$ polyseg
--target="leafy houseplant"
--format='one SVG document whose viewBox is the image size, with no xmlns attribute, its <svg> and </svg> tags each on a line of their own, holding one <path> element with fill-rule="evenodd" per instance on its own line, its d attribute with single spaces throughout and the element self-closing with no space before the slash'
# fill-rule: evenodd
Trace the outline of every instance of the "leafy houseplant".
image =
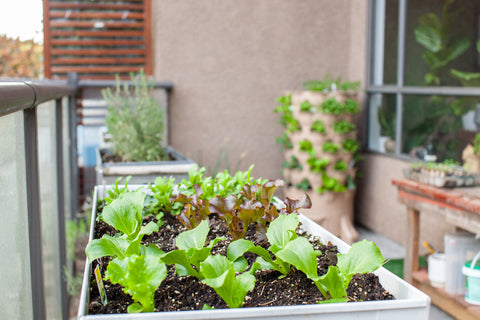
<svg viewBox="0 0 480 320">
<path fill-rule="evenodd" d="M 180 179 L 187 176 L 188 170 L 194 163 L 165 143 L 165 107 L 160 105 L 153 95 L 153 83 L 147 79 L 143 71 L 137 75 L 131 74 L 131 82 L 122 84 L 118 79 L 114 90 L 107 88 L 102 91 L 102 95 L 108 106 L 105 122 L 107 130 L 106 139 L 111 148 L 100 148 L 97 163 L 97 184 L 111 184 L 120 176 L 132 175 L 132 183 L 142 183 L 153 182 L 154 177 L 164 175 L 179 175 Z"/>
<path fill-rule="evenodd" d="M 451 85 L 452 79 L 458 80 L 463 86 L 479 86 L 480 73 L 466 72 L 460 71 L 452 67 L 469 49 L 471 44 L 469 38 L 464 34 L 465 30 L 458 25 L 464 10 L 462 1 L 445 0 L 440 16 L 433 12 L 422 15 L 414 32 L 415 39 L 423 48 L 422 58 L 428 68 L 424 77 L 424 86 L 440 86 Z M 455 132 L 462 127 L 462 116 L 474 110 L 479 101 L 477 97 L 452 97 L 433 95 L 425 101 L 413 96 L 407 106 L 412 112 L 406 111 L 404 120 L 405 128 L 405 139 L 404 144 L 407 151 L 419 146 L 425 146 L 433 142 L 435 146 L 437 159 L 442 160 L 451 159 L 457 159 L 457 152 L 458 138 Z M 422 114 L 416 112 L 421 103 Z M 480 49 L 480 43 L 477 43 L 477 49 Z"/>
<path fill-rule="evenodd" d="M 314 316 L 319 319 L 348 316 L 354 312 L 364 316 L 359 319 L 368 319 L 382 315 L 388 317 L 394 312 L 404 317 L 404 310 L 418 319 L 427 319 L 429 299 L 381 267 L 385 260 L 374 243 L 367 240 L 357 243 L 350 248 L 317 225 L 298 213 L 299 208 L 308 208 L 311 204 L 307 195 L 301 201 L 288 199 L 283 201 L 273 196 L 282 181 L 252 180 L 249 171 L 231 176 L 225 172 L 213 177 L 203 177 L 203 170 L 191 170 L 187 180 L 175 185 L 171 179 L 159 178 L 154 185 L 121 188 L 117 185 L 110 190 L 97 185 L 94 203 L 98 202 L 100 192 L 106 191 L 101 215 L 92 215 L 91 239 L 86 249 L 88 259 L 78 319 L 103 319 L 103 313 L 125 313 L 114 316 L 119 319 L 220 319 L 224 318 L 249 319 L 265 319 L 275 314 L 283 318 Z M 393 290 L 399 293 L 396 301 L 388 300 L 393 297 L 375 280 L 382 276 L 381 282 L 392 283 Z M 92 271 L 95 267 L 103 281 L 104 294 L 99 294 Z M 276 308 L 282 303 L 291 304 L 306 298 L 309 305 L 293 305 Z M 170 194 L 169 202 L 180 203 L 180 207 L 166 205 L 165 193 Z M 364 307 L 347 301 L 363 301 L 374 300 Z M 189 218 L 202 217 L 196 225 L 188 224 Z M 236 239 L 238 227 L 249 231 Z M 147 312 L 138 318 L 132 313 Z M 332 309 L 327 306 L 333 302 L 338 303 Z M 268 308 L 250 308 L 254 306 L 273 306 Z M 198 310 L 194 311 L 164 312 L 163 311 Z"/>
<path fill-rule="evenodd" d="M 355 186 L 354 182 L 356 171 L 354 165 L 356 158 L 356 153 L 360 145 L 356 138 L 356 127 L 352 119 L 359 110 L 356 91 L 360 83 L 344 82 L 339 79 L 331 79 L 328 74 L 322 81 L 311 81 L 304 83 L 305 91 L 288 93 L 277 99 L 279 104 L 274 111 L 280 114 L 279 123 L 285 127 L 285 133 L 276 141 L 283 146 L 286 160 L 283 167 L 283 175 L 288 185 L 286 195 L 300 195 L 302 191 L 307 191 L 312 198 L 315 208 L 305 214 L 348 242 L 353 242 L 358 235 L 352 225 L 353 213 L 353 198 Z"/>
</svg>

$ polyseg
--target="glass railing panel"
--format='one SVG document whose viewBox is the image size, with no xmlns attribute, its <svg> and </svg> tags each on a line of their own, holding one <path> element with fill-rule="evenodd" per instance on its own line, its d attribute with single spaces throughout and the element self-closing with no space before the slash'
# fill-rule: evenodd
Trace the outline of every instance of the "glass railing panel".
<svg viewBox="0 0 480 320">
<path fill-rule="evenodd" d="M 23 114 L 18 112 L 0 118 L 0 201 L 1 205 L 0 214 L 1 221 L 0 226 L 0 255 L 2 259 L 0 266 L 0 319 L 29 319 L 33 318 L 30 264 L 26 191 L 24 136 Z"/>
<path fill-rule="evenodd" d="M 68 109 L 69 100 L 67 96 L 62 99 L 62 127 L 63 159 L 63 163 L 64 191 L 64 198 L 65 222 L 73 216 L 72 209 L 72 188 L 67 186 L 72 186 L 71 157 L 71 150 L 70 131 L 69 108 Z"/>
<path fill-rule="evenodd" d="M 38 132 L 38 149 L 41 209 L 42 239 L 42 245 L 46 311 L 48 319 L 61 319 L 62 315 L 61 302 L 61 275 L 63 271 L 60 262 L 59 246 L 58 201 L 57 170 L 58 165 L 56 159 L 56 134 L 55 111 L 55 101 L 51 101 L 37 106 Z"/>
</svg>

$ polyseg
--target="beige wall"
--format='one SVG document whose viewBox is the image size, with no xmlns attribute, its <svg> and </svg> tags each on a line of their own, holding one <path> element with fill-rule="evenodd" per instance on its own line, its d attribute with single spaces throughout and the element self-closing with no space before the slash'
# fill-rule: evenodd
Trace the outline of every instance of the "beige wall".
<svg viewBox="0 0 480 320">
<path fill-rule="evenodd" d="M 254 177 L 279 178 L 283 158 L 281 150 L 274 140 L 283 132 L 273 111 L 276 105 L 275 98 L 290 90 L 299 89 L 303 81 L 322 78 L 327 72 L 348 80 L 365 82 L 367 1 L 332 0 L 304 0 L 300 1 L 280 0 L 184 0 L 180 1 L 154 0 L 153 4 L 154 28 L 154 71 L 156 80 L 168 80 L 173 82 L 171 127 L 172 131 L 171 144 L 176 148 L 202 165 L 213 169 L 222 151 L 227 151 L 231 170 L 240 162 L 239 170 L 255 163 Z M 358 222 L 399 242 L 404 244 L 405 222 L 405 208 L 397 202 L 395 189 L 391 184 L 391 178 L 401 176 L 401 169 L 406 163 L 385 156 L 367 155 L 361 166 L 363 177 L 358 189 L 356 214 Z M 422 216 L 422 240 L 426 239 L 438 246 L 441 242 L 443 226 L 437 227 L 440 222 Z M 432 225 L 440 233 L 432 233 Z"/>
<path fill-rule="evenodd" d="M 366 13 L 368 1 L 335 0 L 304 0 L 300 1 L 280 0 L 207 0 L 154 0 L 153 4 L 154 28 L 154 73 L 156 80 L 168 80 L 173 82 L 174 88 L 172 99 L 171 125 L 172 131 L 171 144 L 176 148 L 202 165 L 210 168 L 214 167 L 222 151 L 226 151 L 233 170 L 241 160 L 240 169 L 246 169 L 251 164 L 255 164 L 254 175 L 271 178 L 280 177 L 280 171 L 283 160 L 281 151 L 274 139 L 283 132 L 273 111 L 276 105 L 275 98 L 281 96 L 287 90 L 299 89 L 305 80 L 320 79 L 328 72 L 345 80 L 364 81 L 365 75 Z"/>
</svg>

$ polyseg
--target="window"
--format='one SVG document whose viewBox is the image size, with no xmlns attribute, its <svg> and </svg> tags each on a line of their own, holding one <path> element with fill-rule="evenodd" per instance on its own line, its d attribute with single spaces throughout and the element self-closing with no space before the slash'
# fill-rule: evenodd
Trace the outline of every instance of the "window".
<svg viewBox="0 0 480 320">
<path fill-rule="evenodd" d="M 391 153 L 397 155 L 410 155 L 420 159 L 442 161 L 448 159 L 461 160 L 461 152 L 467 143 L 472 143 L 475 135 L 480 129 L 480 2 L 476 0 L 418 0 L 414 1 L 400 0 L 370 0 L 371 17 L 369 26 L 370 46 L 367 86 L 368 108 L 368 149 L 384 153 Z"/>
</svg>

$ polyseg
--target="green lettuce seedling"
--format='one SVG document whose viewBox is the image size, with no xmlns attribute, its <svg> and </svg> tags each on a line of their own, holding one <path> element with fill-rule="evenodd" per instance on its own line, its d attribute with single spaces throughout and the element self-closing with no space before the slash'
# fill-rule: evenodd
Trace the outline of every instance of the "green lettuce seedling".
<svg viewBox="0 0 480 320">
<path fill-rule="evenodd" d="M 319 111 L 323 113 L 330 114 L 339 115 L 343 113 L 344 109 L 344 105 L 340 102 L 335 99 L 336 98 L 331 97 L 324 101 L 319 107 Z"/>
<path fill-rule="evenodd" d="M 334 127 L 333 128 L 335 133 L 341 134 L 353 132 L 356 128 L 355 124 L 352 123 L 346 120 L 341 120 L 334 123 Z"/>
<path fill-rule="evenodd" d="M 295 155 L 291 155 L 290 157 L 290 161 L 284 161 L 282 165 L 283 168 L 293 169 L 297 169 L 302 170 L 302 168 L 303 168 L 298 159 Z"/>
<path fill-rule="evenodd" d="M 373 272 L 385 263 L 385 259 L 374 242 L 366 240 L 361 241 L 353 244 L 349 251 L 345 254 L 337 254 L 338 259 L 337 266 L 344 279 L 344 284 L 347 288 L 354 274 L 361 274 Z"/>
<path fill-rule="evenodd" d="M 356 152 L 360 146 L 360 143 L 354 139 L 348 138 L 344 140 L 342 144 L 345 152 Z"/>
<path fill-rule="evenodd" d="M 326 129 L 324 123 L 319 119 L 318 119 L 314 121 L 314 122 L 311 126 L 311 131 L 316 132 L 321 134 L 325 134 L 326 133 Z"/>
<path fill-rule="evenodd" d="M 211 241 L 208 246 L 205 246 L 207 237 L 209 230 L 208 220 L 203 220 L 196 228 L 182 232 L 178 236 L 176 240 L 176 246 L 178 249 L 166 253 L 162 258 L 163 261 L 168 264 L 175 264 L 175 269 L 177 274 L 183 276 L 188 275 L 193 276 L 199 279 L 203 279 L 203 275 L 199 273 L 200 263 L 206 259 L 211 253 L 213 246 L 220 241 L 224 239 L 224 237 L 218 237 Z"/>
<path fill-rule="evenodd" d="M 161 254 L 157 251 L 152 251 L 146 250 L 143 255 L 132 255 L 121 258 L 115 258 L 109 263 L 105 274 L 105 279 L 109 280 L 114 284 L 120 284 L 123 288 L 124 292 L 132 296 L 134 303 L 129 306 L 127 310 L 129 313 L 146 312 L 154 312 L 154 295 L 156 290 L 167 275 L 166 265 L 161 260 Z"/>
<path fill-rule="evenodd" d="M 118 257 L 124 258 L 127 255 L 136 254 L 140 254 L 141 241 L 144 235 L 148 235 L 155 231 L 158 231 L 158 225 L 153 221 L 142 227 L 143 216 L 142 214 L 144 205 L 145 193 L 139 191 L 122 194 L 103 209 L 102 219 L 117 230 L 121 232 L 121 235 L 117 237 L 112 237 L 108 235 L 104 235 L 101 239 L 95 239 L 89 242 L 86 248 L 86 254 L 90 262 L 94 260 L 105 256 Z"/>
<path fill-rule="evenodd" d="M 350 98 L 347 98 L 344 104 L 345 112 L 352 114 L 358 113 L 360 110 L 358 106 L 358 101 L 354 100 Z"/>
<path fill-rule="evenodd" d="M 119 182 L 124 178 L 122 177 L 117 178 L 114 184 L 113 183 L 111 189 L 106 191 L 107 195 L 103 200 L 106 204 L 109 204 L 114 200 L 118 198 L 123 194 L 128 193 L 129 189 L 128 188 L 128 183 L 130 179 L 131 181 L 132 176 L 127 176 L 125 179 L 125 183 L 123 188 L 119 188 Z"/>
<path fill-rule="evenodd" d="M 244 239 L 239 239 L 230 243 L 227 249 L 227 256 L 229 260 L 234 262 L 234 266 L 239 266 L 235 269 L 240 269 L 248 265 L 247 261 L 243 256 L 244 253 L 249 252 L 253 253 L 259 256 L 256 260 L 256 265 L 261 269 L 270 269 L 275 270 L 279 272 L 283 275 L 287 275 L 290 271 L 289 265 L 286 265 L 282 260 L 272 259 L 271 255 L 269 251 L 259 246 L 255 246 L 251 241 Z"/>
<path fill-rule="evenodd" d="M 325 172 L 326 168 L 330 162 L 330 159 L 328 158 L 324 158 L 320 159 L 315 157 L 311 157 L 307 159 L 307 164 L 308 164 L 311 171 L 315 173 L 320 173 Z"/>
<path fill-rule="evenodd" d="M 128 312 L 154 312 L 154 293 L 165 277 L 167 273 L 165 264 L 160 260 L 164 253 L 154 245 L 146 247 L 140 244 L 143 236 L 158 230 L 158 226 L 154 221 L 142 227 L 144 202 L 146 194 L 140 191 L 135 191 L 121 194 L 103 209 L 102 219 L 120 232 L 120 236 L 112 237 L 106 234 L 100 239 L 94 239 L 87 245 L 86 252 L 89 262 L 108 255 L 113 258 L 109 263 L 104 277 L 113 283 L 122 285 L 125 293 L 130 294 L 135 302 L 128 307 Z"/>
<path fill-rule="evenodd" d="M 266 235 L 270 245 L 269 250 L 276 256 L 275 264 L 285 271 L 281 273 L 285 275 L 289 273 L 291 268 L 292 262 L 294 260 L 284 260 L 286 256 L 282 254 L 283 250 L 288 250 L 290 243 L 294 242 L 297 238 L 300 239 L 296 233 L 299 222 L 298 215 L 294 213 L 290 213 L 292 214 L 279 216 L 276 220 L 272 221 Z M 307 255 L 303 255 L 304 259 L 310 259 L 311 257 Z M 314 257 L 314 262 L 316 267 L 316 261 Z M 309 264 L 306 262 L 302 264 Z M 278 269 L 274 267 L 273 269 Z"/>
<path fill-rule="evenodd" d="M 241 272 L 245 270 L 236 270 L 233 262 L 226 257 L 221 255 L 216 255 L 214 256 L 209 256 L 204 261 L 200 263 L 200 272 L 205 278 L 201 281 L 214 289 L 217 293 L 227 304 L 231 308 L 237 308 L 242 306 L 246 295 L 250 291 L 254 288 L 256 279 L 253 273 L 256 271 L 254 267 L 250 271 L 237 274 L 237 272 Z"/>
<path fill-rule="evenodd" d="M 334 169 L 340 171 L 346 171 L 348 169 L 348 165 L 345 161 L 341 160 L 338 160 L 334 165 Z"/>
<path fill-rule="evenodd" d="M 322 276 L 318 276 L 317 265 L 317 257 L 321 252 L 314 250 L 312 245 L 305 237 L 298 237 L 295 231 L 298 226 L 298 218 L 294 213 L 286 216 L 281 216 L 271 223 L 270 227 L 267 232 L 267 237 L 271 245 L 269 249 L 277 258 L 274 262 L 277 266 L 283 264 L 284 269 L 287 270 L 292 266 L 301 271 L 314 282 L 319 290 L 328 302 L 336 302 L 347 301 L 347 295 L 346 291 L 354 274 L 372 272 L 382 265 L 385 260 L 377 246 L 373 242 L 365 240 L 353 244 L 350 250 L 345 254 L 338 254 L 338 261 L 337 266 L 329 266 L 328 272 Z M 266 259 L 266 265 L 271 264 L 273 269 L 275 269 L 270 261 Z"/>
<path fill-rule="evenodd" d="M 333 142 L 328 142 L 328 141 L 324 143 L 322 149 L 323 152 L 335 153 L 339 152 L 337 151 L 342 147 L 338 144 Z"/>
<path fill-rule="evenodd" d="M 281 215 L 270 223 L 270 225 L 266 233 L 267 238 L 271 245 L 268 249 L 275 255 L 276 259 L 272 258 L 269 251 L 259 246 L 255 246 L 251 241 L 244 239 L 239 239 L 231 243 L 228 248 L 227 253 L 228 258 L 238 264 L 241 265 L 246 262 L 243 256 L 244 253 L 249 252 L 254 253 L 258 255 L 256 262 L 263 269 L 272 269 L 281 273 L 282 277 L 288 274 L 291 269 L 291 264 L 278 257 L 276 253 L 283 249 L 286 245 L 297 237 L 295 231 L 298 225 L 298 216 L 294 213 L 287 215 Z"/>
<path fill-rule="evenodd" d="M 346 291 L 354 274 L 363 274 L 373 272 L 385 263 L 385 260 L 376 244 L 371 241 L 363 240 L 353 244 L 349 251 L 345 254 L 337 254 L 338 261 L 336 266 L 329 266 L 328 270 L 326 274 L 313 280 L 324 296 L 328 300 L 325 302 L 345 302 L 348 300 Z"/>
<path fill-rule="evenodd" d="M 154 202 L 153 200 L 150 206 L 150 212 L 168 213 L 167 212 L 173 215 L 178 215 L 182 209 L 182 205 L 180 203 L 172 201 L 173 194 L 175 189 L 177 185 L 173 177 L 168 178 L 164 177 L 157 177 L 155 181 L 154 185 L 148 185 L 153 194 Z"/>
<path fill-rule="evenodd" d="M 343 184 L 338 180 L 333 177 L 328 176 L 328 174 L 323 172 L 322 177 L 322 186 L 320 186 L 315 190 L 320 194 L 326 191 L 342 192 L 346 191 L 346 186 Z"/>
</svg>

